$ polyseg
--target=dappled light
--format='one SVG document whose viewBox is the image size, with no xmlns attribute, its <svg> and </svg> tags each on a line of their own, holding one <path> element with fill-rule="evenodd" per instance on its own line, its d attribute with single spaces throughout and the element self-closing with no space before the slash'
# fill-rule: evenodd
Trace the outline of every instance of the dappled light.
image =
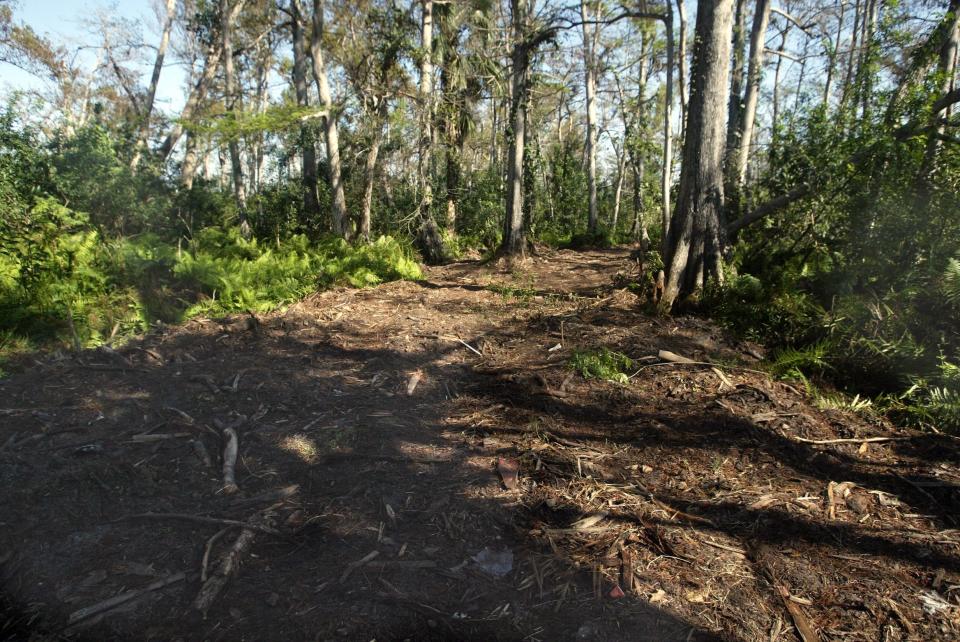
<svg viewBox="0 0 960 642">
<path fill-rule="evenodd" d="M 899 642 L 960 640 L 960 0 L 151 0 L 0 0 L 0 640 L 623 641 Z"/>
</svg>

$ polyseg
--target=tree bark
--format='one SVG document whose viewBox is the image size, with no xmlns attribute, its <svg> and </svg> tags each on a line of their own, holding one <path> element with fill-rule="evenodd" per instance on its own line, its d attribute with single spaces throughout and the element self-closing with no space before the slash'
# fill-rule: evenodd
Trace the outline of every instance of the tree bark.
<svg viewBox="0 0 960 642">
<path fill-rule="evenodd" d="M 245 0 L 238 0 L 232 4 L 229 0 L 221 0 L 220 7 L 224 76 L 224 102 L 225 108 L 228 113 L 235 111 L 237 99 L 235 87 L 235 80 L 232 39 L 235 20 L 243 7 Z M 246 191 L 238 137 L 235 135 L 230 137 L 228 144 L 231 166 L 231 174 L 234 194 L 238 210 L 238 218 L 241 232 L 245 237 L 250 235 L 250 227 L 247 218 L 246 205 Z"/>
<path fill-rule="evenodd" d="M 433 199 L 433 156 L 434 136 L 433 77 L 434 73 L 433 56 L 433 0 L 421 0 L 421 45 L 422 55 L 420 67 L 419 112 L 421 132 L 418 144 L 417 182 L 420 189 L 420 197 L 417 208 L 417 217 L 420 223 L 417 240 L 422 254 L 428 263 L 442 263 L 445 259 L 445 252 L 441 235 L 432 213 Z"/>
<path fill-rule="evenodd" d="M 215 39 L 206 50 L 204 58 L 203 70 L 192 88 L 179 117 L 174 123 L 159 149 L 158 154 L 161 161 L 166 161 L 170 156 L 182 135 L 184 128 L 184 121 L 188 121 L 194 117 L 196 112 L 206 95 L 220 65 L 220 61 L 223 53 L 222 40 Z"/>
<path fill-rule="evenodd" d="M 150 131 L 150 122 L 157 89 L 163 66 L 165 56 L 169 43 L 176 7 L 177 0 L 166 0 L 166 15 L 160 42 L 158 48 L 150 83 L 144 104 L 140 114 L 140 126 L 130 163 L 130 171 L 136 171 L 142 157 L 142 152 L 147 143 Z"/>
<path fill-rule="evenodd" d="M 587 158 L 588 196 L 588 232 L 592 234 L 596 233 L 598 224 L 597 177 L 597 159 L 596 148 L 597 144 L 596 125 L 597 121 L 596 98 L 596 90 L 595 37 L 591 29 L 599 30 L 599 25 L 594 26 L 590 24 L 591 18 L 587 0 L 581 0 L 580 6 L 582 22 L 585 82 L 586 112 L 586 132 L 585 149 Z"/>
<path fill-rule="evenodd" d="M 316 150 L 316 141 L 308 123 L 301 123 L 299 134 L 299 145 L 301 153 L 301 181 L 303 192 L 303 203 L 304 213 L 311 218 L 319 217 L 320 213 Z M 309 92 L 307 74 L 307 50 L 304 31 L 305 19 L 301 12 L 300 2 L 291 0 L 290 8 L 293 63 L 292 73 L 297 106 L 302 107 L 309 107 Z"/>
<path fill-rule="evenodd" d="M 732 170 L 741 128 L 743 106 L 742 101 L 746 54 L 746 15 L 745 6 L 746 0 L 736 0 L 732 42 L 732 60 L 731 83 L 728 110 L 726 145 L 726 170 Z"/>
<path fill-rule="evenodd" d="M 673 26 L 673 11 L 671 2 L 666 2 L 667 11 L 664 18 L 666 37 L 666 81 L 664 107 L 663 142 L 663 163 L 661 180 L 662 222 L 662 253 L 666 257 L 667 249 L 667 240 L 670 234 L 671 218 L 671 196 L 670 192 L 672 181 L 672 116 L 673 94 L 674 43 Z"/>
<path fill-rule="evenodd" d="M 685 137 L 685 131 L 688 106 L 688 94 L 686 66 L 686 41 L 687 21 L 685 0 L 676 0 L 680 23 L 679 28 L 678 59 L 680 106 L 681 106 L 680 137 L 682 141 Z"/>
<path fill-rule="evenodd" d="M 349 236 L 348 223 L 342 173 L 336 110 L 334 108 L 323 55 L 324 14 L 323 0 L 313 0 L 312 30 L 310 47 L 313 65 L 313 73 L 321 105 L 325 112 L 321 120 L 324 131 L 331 197 L 331 229 L 334 234 L 345 238 Z"/>
<path fill-rule="evenodd" d="M 383 96 L 377 114 L 377 121 L 370 142 L 364 166 L 364 193 L 362 203 L 359 234 L 362 240 L 369 242 L 371 238 L 372 218 L 372 200 L 376 174 L 376 166 L 383 137 L 384 125 L 389 112 L 389 101 Z"/>
<path fill-rule="evenodd" d="M 524 164 L 527 78 L 529 63 L 529 51 L 525 39 L 527 0 L 511 0 L 511 11 L 514 43 L 512 53 L 512 73 L 508 139 L 506 206 L 501 252 L 510 257 L 524 257 L 526 249 L 525 245 L 523 207 L 523 174 Z"/>
<path fill-rule="evenodd" d="M 721 233 L 720 223 L 724 202 L 723 162 L 725 139 L 725 116 L 729 94 L 728 75 L 732 28 L 732 0 L 700 0 L 698 6 L 687 133 L 684 145 L 680 184 L 677 205 L 671 225 L 664 262 L 667 267 L 667 277 L 660 305 L 661 311 L 667 312 L 679 298 L 695 294 L 710 277 L 722 281 Z"/>
<path fill-rule="evenodd" d="M 960 0 L 952 0 L 947 11 L 953 16 L 952 23 L 946 33 L 939 51 L 937 70 L 940 81 L 939 94 L 944 95 L 948 94 L 955 88 L 958 51 L 960 48 Z M 945 122 L 950 115 L 951 106 L 947 105 L 940 109 L 933 110 L 930 117 L 930 131 L 927 140 L 924 157 L 919 175 L 922 183 L 928 185 L 936 168 L 936 164 L 942 143 L 942 138 L 946 131 Z"/>
<path fill-rule="evenodd" d="M 733 208 L 738 210 L 742 197 L 754 128 L 761 82 L 764 53 L 765 36 L 769 22 L 772 0 L 757 0 L 750 36 L 750 50 L 746 84 L 741 113 L 742 117 L 736 136 L 736 145 L 733 162 L 732 175 L 728 188 L 728 195 L 731 199 Z"/>
</svg>

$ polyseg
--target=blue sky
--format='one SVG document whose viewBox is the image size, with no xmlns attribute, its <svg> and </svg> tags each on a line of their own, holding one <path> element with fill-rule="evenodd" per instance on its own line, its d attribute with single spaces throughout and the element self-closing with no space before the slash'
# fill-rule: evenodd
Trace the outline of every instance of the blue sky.
<svg viewBox="0 0 960 642">
<path fill-rule="evenodd" d="M 37 32 L 48 37 L 54 44 L 61 44 L 72 51 L 83 45 L 97 44 L 98 38 L 87 23 L 95 19 L 101 10 L 110 16 L 141 21 L 144 42 L 158 44 L 160 29 L 151 0 L 19 0 L 14 6 L 14 20 L 30 26 Z M 157 97 L 158 107 L 166 111 L 179 108 L 184 98 L 183 82 L 184 75 L 181 67 L 172 64 L 169 55 L 162 75 Z M 8 64 L 0 62 L 0 93 L 5 95 L 16 89 L 39 89 L 44 85 L 42 81 Z M 96 54 L 86 50 L 79 53 L 79 59 L 91 67 Z M 144 85 L 152 68 L 153 50 L 145 56 L 150 62 L 143 66 Z"/>
</svg>

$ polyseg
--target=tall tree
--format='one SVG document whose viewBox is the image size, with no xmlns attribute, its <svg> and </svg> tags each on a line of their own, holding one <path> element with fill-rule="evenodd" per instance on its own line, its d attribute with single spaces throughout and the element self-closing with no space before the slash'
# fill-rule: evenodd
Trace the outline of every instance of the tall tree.
<svg viewBox="0 0 960 642">
<path fill-rule="evenodd" d="M 224 106 L 227 113 L 235 113 L 238 99 L 235 76 L 233 38 L 235 24 L 246 0 L 220 0 L 221 33 L 223 56 L 224 82 Z M 247 237 L 251 232 L 246 212 L 247 202 L 246 189 L 238 136 L 234 135 L 228 141 L 233 189 L 238 211 L 241 233 Z"/>
<path fill-rule="evenodd" d="M 432 211 L 433 203 L 433 158 L 434 134 L 434 94 L 433 85 L 434 75 L 433 52 L 434 48 L 433 35 L 434 22 L 433 9 L 433 0 L 421 0 L 421 25 L 420 82 L 418 97 L 420 136 L 418 142 L 417 179 L 420 195 L 417 208 L 418 230 L 418 245 L 429 263 L 441 263 L 445 257 L 442 239 Z"/>
<path fill-rule="evenodd" d="M 581 0 L 580 7 L 582 21 L 583 49 L 586 106 L 586 135 L 585 139 L 587 163 L 588 195 L 588 231 L 596 234 L 598 223 L 597 180 L 597 108 L 596 104 L 597 80 L 596 49 L 600 27 L 597 21 L 599 14 L 599 1 L 591 8 L 589 0 Z"/>
<path fill-rule="evenodd" d="M 323 112 L 321 120 L 324 131 L 328 170 L 328 177 L 331 195 L 331 229 L 336 236 L 349 237 L 345 193 L 342 177 L 343 173 L 340 152 L 338 126 L 338 110 L 333 103 L 323 52 L 325 27 L 324 5 L 323 0 L 313 0 L 312 28 L 310 44 L 314 78 Z M 301 9 L 297 9 L 301 16 L 305 12 Z M 299 5 L 302 0 L 294 0 Z"/>
<path fill-rule="evenodd" d="M 739 207 L 746 174 L 753 134 L 762 77 L 762 70 L 765 48 L 765 38 L 771 12 L 772 0 L 757 0 L 750 35 L 750 50 L 745 90 L 739 111 L 740 117 L 734 133 L 734 147 L 728 161 L 730 165 L 727 173 L 729 180 L 727 187 L 728 196 L 733 199 L 733 207 Z"/>
<path fill-rule="evenodd" d="M 288 14 L 290 19 L 292 54 L 293 58 L 292 77 L 297 105 L 304 108 L 309 106 L 308 67 L 307 49 L 305 31 L 305 17 L 302 13 L 302 5 L 296 0 L 291 0 Z M 320 212 L 318 193 L 318 180 L 316 150 L 316 143 L 313 131 L 309 122 L 301 122 L 299 126 L 299 137 L 298 144 L 301 156 L 301 181 L 303 192 L 303 207 L 307 216 L 316 217 Z"/>
<path fill-rule="evenodd" d="M 139 165 L 143 150 L 147 143 L 150 132 L 150 122 L 157 89 L 171 35 L 176 10 L 177 0 L 166 0 L 165 7 L 165 15 L 160 42 L 158 46 L 149 86 L 139 116 L 140 121 L 138 134 L 135 142 L 130 164 L 131 169 L 135 170 Z"/>
<path fill-rule="evenodd" d="M 691 87 L 686 139 L 684 143 L 678 199 L 670 229 L 664 261 L 667 269 L 665 289 L 660 304 L 661 310 L 669 311 L 678 298 L 694 294 L 711 278 L 722 280 L 721 231 L 720 224 L 724 206 L 723 159 L 725 140 L 725 117 L 729 92 L 728 77 L 730 46 L 732 31 L 732 0 L 699 0 L 691 72 Z"/>
</svg>

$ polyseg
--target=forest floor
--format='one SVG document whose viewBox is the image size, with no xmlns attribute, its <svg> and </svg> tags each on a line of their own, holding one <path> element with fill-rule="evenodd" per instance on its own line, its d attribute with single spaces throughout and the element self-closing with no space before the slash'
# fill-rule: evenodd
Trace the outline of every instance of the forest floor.
<svg viewBox="0 0 960 642">
<path fill-rule="evenodd" d="M 423 282 L 396 282 L 365 290 L 331 290 L 259 319 L 199 320 L 155 331 L 124 349 L 45 358 L 0 383 L 0 560 L 5 600 L 0 638 L 111 640 L 803 640 L 958 640 L 960 630 L 960 442 L 951 437 L 896 429 L 882 421 L 817 407 L 800 391 L 749 368 L 759 347 L 739 345 L 703 319 L 645 316 L 634 294 L 618 286 L 631 268 L 627 249 L 588 252 L 546 251 L 514 270 L 468 262 L 429 269 Z M 573 352 L 607 347 L 637 359 L 636 375 L 626 384 L 586 379 L 569 367 Z M 224 428 L 238 433 L 237 492 L 225 493 L 221 467 Z M 661 349 L 723 368 L 661 362 Z"/>
</svg>

